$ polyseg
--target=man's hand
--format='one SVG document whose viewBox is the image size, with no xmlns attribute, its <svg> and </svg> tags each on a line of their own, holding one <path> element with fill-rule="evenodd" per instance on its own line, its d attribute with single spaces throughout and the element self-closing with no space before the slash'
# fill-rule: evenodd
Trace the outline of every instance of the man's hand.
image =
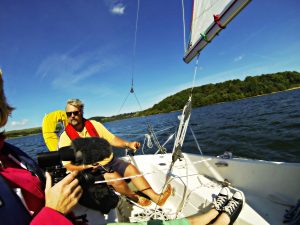
<svg viewBox="0 0 300 225">
<path fill-rule="evenodd" d="M 135 141 L 133 142 L 127 142 L 129 143 L 125 146 L 127 147 L 134 151 L 135 153 L 139 147 L 140 149 L 140 143 Z"/>
<path fill-rule="evenodd" d="M 78 173 L 77 171 L 69 174 L 62 180 L 56 184 L 52 187 L 52 182 L 51 177 L 49 173 L 46 173 L 46 177 L 45 198 L 45 206 L 53 209 L 65 215 L 69 213 L 79 200 L 83 192 L 78 180 L 78 179 L 75 178 Z"/>
</svg>

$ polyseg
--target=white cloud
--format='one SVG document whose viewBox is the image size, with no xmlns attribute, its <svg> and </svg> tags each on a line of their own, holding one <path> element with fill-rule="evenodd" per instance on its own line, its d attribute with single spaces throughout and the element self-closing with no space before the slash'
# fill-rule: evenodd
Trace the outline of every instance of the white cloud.
<svg viewBox="0 0 300 225">
<path fill-rule="evenodd" d="M 39 66 L 36 72 L 37 77 L 44 80 L 43 82 L 50 84 L 51 88 L 66 95 L 70 95 L 74 96 L 76 92 L 79 98 L 84 98 L 84 95 L 95 96 L 99 98 L 116 95 L 116 87 L 111 83 L 106 80 L 107 75 L 119 65 L 121 56 L 115 55 L 104 57 L 110 49 L 115 49 L 115 46 L 108 45 L 103 48 L 85 52 L 74 50 L 59 54 L 53 54 L 44 59 Z"/>
<path fill-rule="evenodd" d="M 235 58 L 234 57 L 234 62 L 236 62 L 241 61 L 244 57 L 245 56 L 241 55 L 239 56 Z"/>
<path fill-rule="evenodd" d="M 84 81 L 89 78 L 95 76 L 104 76 L 103 73 L 109 68 L 114 67 L 114 62 L 107 58 L 103 57 L 105 50 L 97 50 L 92 52 L 82 52 L 78 53 L 74 52 L 62 54 L 54 54 L 49 56 L 42 61 L 37 70 L 36 75 L 43 79 L 50 79 L 50 82 L 53 88 L 59 90 L 65 90 L 72 89 L 74 92 L 74 89 L 85 86 L 89 82 L 85 83 Z M 96 87 L 89 87 L 86 89 L 92 91 Z M 102 91 L 109 92 L 107 88 L 103 88 Z M 98 90 L 100 88 L 96 88 Z"/>
<path fill-rule="evenodd" d="M 27 125 L 29 121 L 28 119 L 23 119 L 20 121 L 12 121 L 11 124 L 12 127 L 19 127 Z"/>
<path fill-rule="evenodd" d="M 92 52 L 90 53 L 86 53 L 74 55 L 68 54 L 54 54 L 46 58 L 40 65 L 37 70 L 37 75 L 43 78 L 47 77 L 46 76 L 59 78 L 62 77 L 65 79 L 70 77 L 73 83 L 77 83 L 83 79 L 88 77 L 99 71 L 103 67 L 103 63 L 100 63 L 100 58 L 98 52 Z M 68 78 L 68 82 L 70 82 L 70 80 Z"/>
<path fill-rule="evenodd" d="M 123 15 L 125 11 L 125 7 L 126 9 L 125 5 L 121 4 L 123 3 L 119 3 L 117 4 L 112 6 L 111 10 L 110 10 L 112 14 L 121 15 Z"/>
<path fill-rule="evenodd" d="M 104 0 L 104 2 L 109 9 L 110 12 L 115 15 L 122 15 L 126 12 L 125 11 L 126 6 L 119 0 Z"/>
</svg>

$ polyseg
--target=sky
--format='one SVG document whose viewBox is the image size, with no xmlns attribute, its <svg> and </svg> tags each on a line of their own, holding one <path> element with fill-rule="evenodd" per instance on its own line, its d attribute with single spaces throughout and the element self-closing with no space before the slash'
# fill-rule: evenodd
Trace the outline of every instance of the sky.
<svg viewBox="0 0 300 225">
<path fill-rule="evenodd" d="M 85 104 L 85 117 L 100 116 L 107 116 L 147 109 L 168 96 L 192 86 L 196 59 L 187 65 L 182 60 L 184 53 L 184 31 L 181 0 L 61 0 L 57 1 L 49 0 L 0 0 L 0 68 L 2 69 L 7 101 L 16 108 L 4 129 L 8 131 L 36 127 L 40 127 L 45 114 L 59 109 L 64 110 L 67 99 L 80 98 Z M 199 86 L 204 84 L 221 82 L 233 79 L 243 79 L 248 76 L 252 76 L 283 71 L 300 71 L 300 25 L 299 21 L 300 11 L 300 0 L 253 0 L 200 54 L 195 86 Z M 185 0 L 184 8 L 186 29 L 189 27 L 191 11 L 191 1 Z M 133 77 L 135 96 L 129 93 Z M 139 5 L 138 21 L 136 20 Z"/>
</svg>

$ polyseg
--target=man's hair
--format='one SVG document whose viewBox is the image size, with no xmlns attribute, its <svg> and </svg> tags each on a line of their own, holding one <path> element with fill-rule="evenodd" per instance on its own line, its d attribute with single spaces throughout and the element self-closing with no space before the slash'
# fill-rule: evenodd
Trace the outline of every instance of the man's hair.
<svg viewBox="0 0 300 225">
<path fill-rule="evenodd" d="M 13 107 L 12 107 L 7 103 L 4 91 L 3 81 L 2 76 L 2 72 L 0 68 L 0 127 L 4 126 L 6 122 L 8 117 L 14 109 Z"/>
<path fill-rule="evenodd" d="M 79 109 L 80 109 L 81 112 L 83 112 L 84 106 L 83 102 L 81 100 L 77 99 L 70 99 L 67 101 L 67 105 L 71 105 Z"/>
</svg>

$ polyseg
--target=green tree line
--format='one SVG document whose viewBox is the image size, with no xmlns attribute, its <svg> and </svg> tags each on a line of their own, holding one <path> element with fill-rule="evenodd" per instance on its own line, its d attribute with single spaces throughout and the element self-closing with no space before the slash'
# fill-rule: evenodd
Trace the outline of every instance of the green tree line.
<svg viewBox="0 0 300 225">
<path fill-rule="evenodd" d="M 300 87 L 300 73 L 296 71 L 286 71 L 270 74 L 264 74 L 257 76 L 248 76 L 242 81 L 238 79 L 225 81 L 225 82 L 200 86 L 193 89 L 193 99 L 192 104 L 194 108 L 217 103 L 231 101 L 277 92 Z M 98 116 L 89 118 L 102 122 L 106 122 L 135 117 L 144 116 L 181 110 L 183 108 L 187 101 L 191 92 L 191 88 L 179 92 L 164 99 L 150 108 L 143 111 L 122 114 L 109 117 L 104 117 Z M 41 127 L 15 131 L 10 131 L 6 133 L 6 137 L 15 137 L 36 134 L 41 133 Z"/>
<path fill-rule="evenodd" d="M 5 136 L 8 138 L 13 138 L 25 136 L 33 135 L 42 133 L 42 128 L 40 127 L 36 127 L 38 128 L 31 128 L 20 130 L 16 130 L 5 132 Z"/>
<path fill-rule="evenodd" d="M 295 71 L 288 71 L 284 72 L 280 72 L 272 74 L 265 74 L 258 76 L 247 76 L 244 81 L 238 79 L 225 81 L 225 82 L 214 84 L 209 84 L 193 88 L 193 99 L 192 103 L 193 107 L 199 107 L 216 103 L 232 101 L 245 98 L 287 90 L 293 88 L 300 87 L 300 73 Z M 183 108 L 191 92 L 190 88 L 179 92 L 164 99 L 160 102 L 154 105 L 153 107 L 138 113 L 138 116 L 145 116 L 154 114 L 180 110 Z"/>
</svg>

